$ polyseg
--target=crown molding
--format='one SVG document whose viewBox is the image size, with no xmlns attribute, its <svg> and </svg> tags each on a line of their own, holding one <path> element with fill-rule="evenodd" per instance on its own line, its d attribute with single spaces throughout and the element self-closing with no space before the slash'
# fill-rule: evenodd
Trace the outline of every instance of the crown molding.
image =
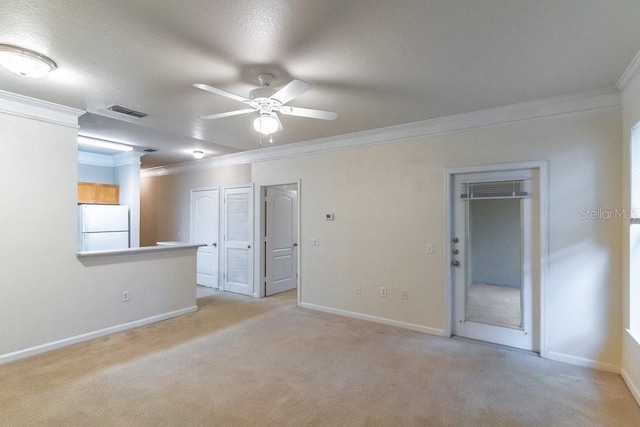
<svg viewBox="0 0 640 427">
<path fill-rule="evenodd" d="M 95 166 L 112 167 L 116 167 L 128 165 L 140 165 L 140 158 L 146 153 L 134 152 L 127 152 L 114 155 L 109 155 L 99 154 L 81 151 L 78 151 L 78 163 L 81 164 Z"/>
<path fill-rule="evenodd" d="M 85 111 L 72 108 L 33 98 L 0 90 L 0 112 L 21 117 L 74 128 L 78 129 L 78 117 L 85 113 Z"/>
<path fill-rule="evenodd" d="M 626 106 L 630 99 L 640 92 L 640 51 L 638 53 L 629 65 L 615 86 L 622 95 L 622 104 Z"/>
<path fill-rule="evenodd" d="M 140 160 L 146 153 L 134 151 L 129 152 L 125 152 L 117 154 L 112 156 L 114 165 L 115 167 L 129 165 L 140 165 L 141 161 Z"/>
<path fill-rule="evenodd" d="M 443 135 L 480 128 L 530 120 L 603 110 L 617 109 L 621 107 L 620 93 L 614 87 L 564 96 L 551 98 L 440 118 L 337 136 L 265 148 L 165 166 L 141 170 L 141 177 L 159 176 L 284 158 L 394 142 L 410 139 Z"/>
</svg>

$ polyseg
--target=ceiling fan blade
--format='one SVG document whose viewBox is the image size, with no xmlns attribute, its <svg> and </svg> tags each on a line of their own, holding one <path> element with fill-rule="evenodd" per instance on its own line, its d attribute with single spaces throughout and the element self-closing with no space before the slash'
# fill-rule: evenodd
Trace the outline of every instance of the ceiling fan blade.
<svg viewBox="0 0 640 427">
<path fill-rule="evenodd" d="M 213 119 L 217 119 L 227 117 L 244 114 L 249 113 L 256 111 L 255 109 L 251 108 L 247 109 L 239 110 L 234 111 L 204 116 L 201 118 L 207 120 Z"/>
<path fill-rule="evenodd" d="M 297 107 L 282 107 L 279 111 L 283 114 L 310 118 L 326 120 L 334 120 L 339 115 L 335 112 L 303 108 Z"/>
<path fill-rule="evenodd" d="M 241 96 L 219 89 L 205 84 L 194 84 L 193 86 L 200 89 L 232 99 L 240 102 L 247 103 L 251 101 Z"/>
<path fill-rule="evenodd" d="M 286 104 L 286 103 L 307 91 L 311 89 L 311 85 L 301 80 L 292 80 L 292 81 L 276 92 L 270 98 L 278 101 L 282 104 Z"/>
<path fill-rule="evenodd" d="M 283 129 L 282 123 L 281 122 L 277 114 L 275 113 L 273 113 L 273 118 L 274 116 L 278 123 L 278 127 L 277 131 L 282 131 Z"/>
</svg>

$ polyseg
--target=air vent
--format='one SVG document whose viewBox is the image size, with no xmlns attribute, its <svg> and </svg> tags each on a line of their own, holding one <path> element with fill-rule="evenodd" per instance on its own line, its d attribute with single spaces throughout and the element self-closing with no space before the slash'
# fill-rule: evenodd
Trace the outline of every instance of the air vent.
<svg viewBox="0 0 640 427">
<path fill-rule="evenodd" d="M 148 153 L 152 153 L 158 151 L 157 149 L 149 148 L 146 148 L 142 149 L 143 152 Z"/>
<path fill-rule="evenodd" d="M 115 104 L 108 107 L 106 108 L 109 110 L 123 114 L 139 118 L 142 118 L 147 116 L 147 114 L 120 106 Z"/>
</svg>

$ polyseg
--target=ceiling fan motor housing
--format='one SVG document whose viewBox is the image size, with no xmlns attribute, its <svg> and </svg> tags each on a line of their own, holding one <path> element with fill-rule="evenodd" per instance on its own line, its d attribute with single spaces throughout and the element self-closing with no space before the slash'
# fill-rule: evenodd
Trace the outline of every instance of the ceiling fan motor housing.
<svg viewBox="0 0 640 427">
<path fill-rule="evenodd" d="M 267 88 L 268 87 L 264 87 L 262 88 L 258 88 L 251 90 L 249 98 L 253 101 L 261 101 L 261 98 L 267 99 L 275 93 L 277 91 Z"/>
</svg>

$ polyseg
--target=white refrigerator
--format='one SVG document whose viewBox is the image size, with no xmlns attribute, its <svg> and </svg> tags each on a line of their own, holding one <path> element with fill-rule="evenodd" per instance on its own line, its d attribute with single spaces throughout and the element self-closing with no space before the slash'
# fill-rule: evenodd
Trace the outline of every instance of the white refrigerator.
<svg viewBox="0 0 640 427">
<path fill-rule="evenodd" d="M 78 206 L 78 251 L 116 250 L 129 248 L 129 211 L 128 206 L 122 205 L 94 205 L 87 204 Z"/>
</svg>

